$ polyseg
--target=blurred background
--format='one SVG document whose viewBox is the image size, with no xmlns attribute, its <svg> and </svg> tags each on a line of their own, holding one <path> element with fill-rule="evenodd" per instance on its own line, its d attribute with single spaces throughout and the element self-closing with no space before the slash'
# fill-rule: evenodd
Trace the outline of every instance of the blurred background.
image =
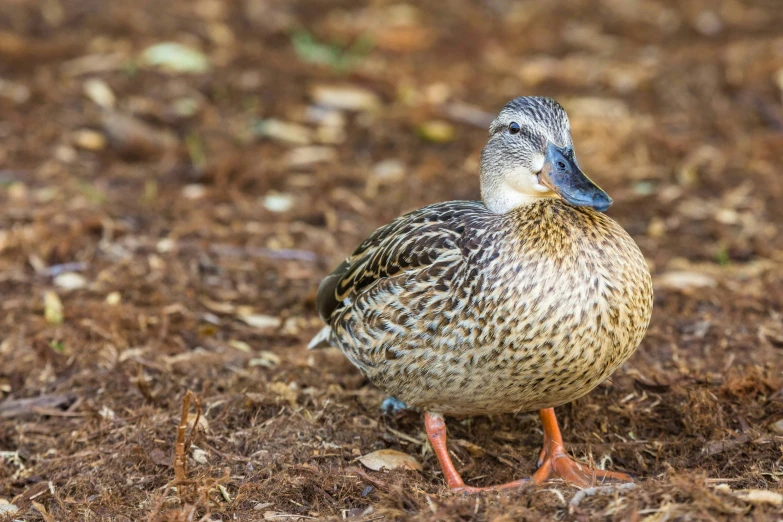
<svg viewBox="0 0 783 522">
<path fill-rule="evenodd" d="M 3 0 L 0 21 L 0 508 L 31 520 L 135 519 L 188 520 L 209 514 L 215 520 L 248 517 L 491 519 L 506 513 L 537 518 L 576 514 L 622 519 L 663 516 L 711 520 L 750 512 L 761 519 L 782 511 L 783 495 L 756 502 L 740 489 L 780 490 L 783 477 L 783 236 L 783 8 L 778 0 L 458 0 L 447 2 L 300 0 Z M 615 467 L 651 479 L 616 500 L 597 496 L 568 508 L 550 493 L 521 493 L 491 504 L 435 495 L 444 491 L 416 413 L 381 416 L 382 397 L 336 352 L 307 353 L 303 347 L 320 326 L 313 303 L 318 281 L 370 233 L 403 212 L 446 199 L 479 199 L 478 159 L 491 119 L 508 100 L 521 95 L 545 95 L 559 100 L 569 113 L 579 163 L 616 201 L 608 213 L 632 234 L 649 261 L 657 289 L 653 324 L 637 355 L 596 392 L 561 411 L 565 437 L 578 457 L 611 458 Z M 524 415 L 467 421 L 449 426 L 464 477 L 476 485 L 530 475 L 540 439 L 536 419 Z M 172 460 L 181 399 L 188 388 L 199 396 L 204 415 L 188 449 L 193 490 L 180 496 L 164 488 L 174 477 Z M 398 449 L 422 461 L 425 472 L 363 473 L 355 457 L 382 448 Z"/>
</svg>

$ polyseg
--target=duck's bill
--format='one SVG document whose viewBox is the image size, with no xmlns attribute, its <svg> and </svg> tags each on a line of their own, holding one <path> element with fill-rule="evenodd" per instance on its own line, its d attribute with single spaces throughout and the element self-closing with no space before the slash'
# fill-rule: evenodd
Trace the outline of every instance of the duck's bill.
<svg viewBox="0 0 783 522">
<path fill-rule="evenodd" d="M 599 187 L 582 172 L 575 161 L 572 150 L 558 147 L 550 143 L 548 146 L 544 166 L 538 176 L 539 182 L 552 190 L 569 203 L 576 206 L 585 206 L 601 212 L 606 211 L 613 202 L 606 192 Z"/>
</svg>

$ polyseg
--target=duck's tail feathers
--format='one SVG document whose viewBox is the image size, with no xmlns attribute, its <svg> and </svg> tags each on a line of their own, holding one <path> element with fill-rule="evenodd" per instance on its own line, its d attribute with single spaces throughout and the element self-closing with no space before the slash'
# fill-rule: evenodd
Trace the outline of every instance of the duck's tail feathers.
<svg viewBox="0 0 783 522">
<path fill-rule="evenodd" d="M 330 346 L 329 339 L 331 332 L 331 326 L 326 325 L 315 335 L 306 348 L 309 350 L 328 347 Z"/>
</svg>

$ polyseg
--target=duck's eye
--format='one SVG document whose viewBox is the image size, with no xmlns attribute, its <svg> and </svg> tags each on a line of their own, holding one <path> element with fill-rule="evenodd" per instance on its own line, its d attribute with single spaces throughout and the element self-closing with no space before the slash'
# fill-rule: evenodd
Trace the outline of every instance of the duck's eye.
<svg viewBox="0 0 783 522">
<path fill-rule="evenodd" d="M 512 134 L 516 134 L 520 132 L 521 128 L 521 126 L 516 122 L 511 122 L 508 128 L 510 133 Z"/>
</svg>

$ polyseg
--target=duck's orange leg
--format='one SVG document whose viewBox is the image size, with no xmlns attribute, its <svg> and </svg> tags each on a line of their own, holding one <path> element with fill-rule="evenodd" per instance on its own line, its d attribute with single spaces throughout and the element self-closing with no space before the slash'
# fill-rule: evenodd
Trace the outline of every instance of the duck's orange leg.
<svg viewBox="0 0 783 522">
<path fill-rule="evenodd" d="M 531 482 L 540 484 L 552 478 L 560 478 L 569 483 L 582 487 L 589 487 L 597 480 L 607 479 L 633 482 L 632 478 L 627 474 L 592 469 L 571 459 L 566 453 L 553 408 L 539 411 L 544 431 L 544 445 L 539 458 L 539 468 L 531 479 L 524 479 L 485 488 L 467 486 L 457 471 L 448 453 L 446 442 L 446 427 L 442 416 L 438 414 L 425 413 L 425 428 L 430 442 L 442 468 L 447 484 L 452 490 L 469 493 L 518 487 Z"/>
<path fill-rule="evenodd" d="M 438 459 L 448 486 L 454 491 L 470 493 L 500 489 L 505 489 L 520 486 L 528 482 L 529 479 L 520 480 L 500 485 L 483 488 L 467 486 L 453 464 L 447 448 L 447 441 L 446 426 L 443 417 L 439 414 L 433 414 L 426 411 L 424 417 L 425 428 L 429 441 Z"/>
<path fill-rule="evenodd" d="M 590 487 L 597 481 L 602 481 L 606 479 L 627 482 L 633 482 L 633 478 L 627 474 L 601 470 L 591 468 L 576 461 L 567 455 L 553 408 L 549 408 L 539 411 L 544 433 L 544 445 L 538 462 L 539 468 L 531 479 L 538 485 L 552 478 L 560 478 L 569 483 L 582 487 Z"/>
</svg>

